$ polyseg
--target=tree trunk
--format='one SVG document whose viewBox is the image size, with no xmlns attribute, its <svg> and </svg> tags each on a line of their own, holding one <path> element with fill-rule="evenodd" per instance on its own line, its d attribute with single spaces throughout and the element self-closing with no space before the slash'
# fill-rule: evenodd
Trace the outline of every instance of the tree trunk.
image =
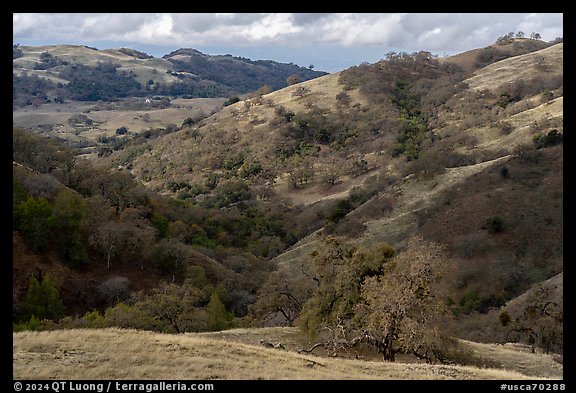
<svg viewBox="0 0 576 393">
<path fill-rule="evenodd" d="M 393 345 L 395 328 L 392 326 L 387 329 L 388 330 L 382 343 L 382 352 L 384 360 L 394 362 L 395 360 L 395 352 L 393 349 Z"/>
</svg>

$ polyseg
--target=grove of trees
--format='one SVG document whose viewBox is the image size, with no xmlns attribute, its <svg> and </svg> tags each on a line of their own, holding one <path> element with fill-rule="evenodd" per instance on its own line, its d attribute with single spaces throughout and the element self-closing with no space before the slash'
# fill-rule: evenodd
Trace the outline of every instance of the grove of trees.
<svg viewBox="0 0 576 393">
<path fill-rule="evenodd" d="M 86 162 L 73 160 L 74 151 L 57 141 L 15 127 L 13 134 L 13 229 L 23 240 L 32 255 L 55 254 L 70 271 L 84 272 L 113 273 L 129 270 L 171 284 L 179 288 L 188 281 L 191 291 L 200 291 L 193 301 L 176 309 L 194 308 L 206 323 L 177 325 L 182 332 L 187 329 L 202 330 L 228 327 L 246 317 L 249 303 L 253 301 L 264 276 L 271 268 L 259 252 L 270 252 L 264 246 L 267 237 L 277 239 L 276 247 L 284 248 L 290 237 L 281 227 L 282 217 L 281 212 L 268 212 L 255 205 L 238 206 L 235 213 L 225 214 L 218 208 L 252 197 L 243 187 L 219 188 L 213 203 L 216 208 L 193 205 L 188 202 L 173 200 L 144 191 L 127 172 L 102 169 Z M 83 294 L 81 299 L 76 298 L 72 289 L 59 288 L 64 306 L 78 309 L 81 302 L 85 313 L 100 312 L 99 323 L 117 321 L 121 312 L 124 324 L 132 314 L 131 324 L 138 327 L 148 320 L 140 312 L 150 313 L 157 305 L 154 300 L 166 302 L 164 295 L 127 292 L 130 280 L 125 277 L 114 281 L 105 280 L 90 289 L 81 281 L 73 283 Z M 32 313 L 25 311 L 33 307 L 46 307 L 41 304 L 34 304 L 39 297 L 27 300 L 24 292 L 37 283 L 26 281 L 17 287 L 13 317 L 16 324 L 26 324 L 32 320 Z M 34 312 L 33 326 L 43 319 L 58 321 L 65 315 Z M 147 328 L 174 329 L 174 319 L 166 325 L 147 325 Z M 40 280 L 39 273 L 33 270 L 34 280 Z M 237 262 L 227 262 L 233 255 Z M 216 291 L 219 296 L 211 296 Z M 115 304 L 121 300 L 123 305 Z"/>
</svg>

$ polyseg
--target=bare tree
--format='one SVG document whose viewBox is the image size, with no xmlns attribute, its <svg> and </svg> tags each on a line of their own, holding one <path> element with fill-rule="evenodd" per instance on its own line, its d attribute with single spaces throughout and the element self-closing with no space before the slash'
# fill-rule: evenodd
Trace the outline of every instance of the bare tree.
<svg viewBox="0 0 576 393">
<path fill-rule="evenodd" d="M 23 180 L 22 184 L 26 189 L 30 195 L 36 198 L 49 198 L 54 195 L 59 188 L 62 187 L 54 177 L 50 174 L 34 174 L 27 177 Z"/>
<path fill-rule="evenodd" d="M 89 243 L 94 247 L 102 254 L 106 257 L 107 265 L 107 269 L 110 269 L 112 259 L 122 248 L 122 246 L 126 239 L 128 234 L 128 229 L 125 223 L 110 221 L 108 221 L 97 227 L 89 239 Z"/>
<path fill-rule="evenodd" d="M 311 160 L 295 156 L 290 160 L 288 171 L 289 175 L 288 180 L 289 183 L 292 188 L 298 188 L 299 186 L 308 184 L 310 180 L 314 177 L 314 169 Z"/>
<path fill-rule="evenodd" d="M 176 282 L 176 276 L 181 274 L 185 271 L 186 263 L 191 257 L 191 250 L 187 245 L 173 238 L 163 239 L 157 244 L 156 255 L 157 262 L 161 270 L 172 275 L 172 282 Z"/>
<path fill-rule="evenodd" d="M 294 75 L 290 75 L 287 79 L 287 83 L 289 86 L 292 85 L 296 84 L 301 82 L 301 80 L 299 76 L 296 74 L 292 74 Z"/>
<path fill-rule="evenodd" d="M 252 309 L 252 310 L 260 320 L 264 322 L 277 316 L 280 315 L 288 326 L 293 326 L 294 322 L 300 313 L 304 303 L 311 294 L 314 288 L 307 279 L 300 279 L 292 277 L 283 271 L 277 271 L 271 273 L 266 282 L 261 288 L 258 294 L 258 298 Z"/>
<path fill-rule="evenodd" d="M 130 283 L 128 278 L 121 276 L 113 276 L 108 279 L 100 284 L 97 288 L 97 293 L 98 299 L 108 306 L 113 305 L 118 302 L 124 300 L 128 298 L 130 293 L 129 289 Z"/>
<path fill-rule="evenodd" d="M 89 190 L 90 195 L 100 195 L 107 199 L 115 209 L 117 214 L 131 205 L 135 205 L 142 197 L 142 191 L 136 185 L 136 183 L 129 173 L 121 171 L 106 172 L 102 171 L 97 171 L 90 176 L 81 181 L 81 185 Z"/>
<path fill-rule="evenodd" d="M 157 236 L 158 230 L 150 225 L 150 221 L 143 217 L 143 212 L 138 209 L 132 208 L 128 208 L 123 211 L 121 216 L 122 220 L 125 224 L 126 234 L 121 252 L 122 256 L 127 260 L 137 263 L 141 270 L 144 270 L 145 264 L 152 258 L 152 248 Z"/>
</svg>

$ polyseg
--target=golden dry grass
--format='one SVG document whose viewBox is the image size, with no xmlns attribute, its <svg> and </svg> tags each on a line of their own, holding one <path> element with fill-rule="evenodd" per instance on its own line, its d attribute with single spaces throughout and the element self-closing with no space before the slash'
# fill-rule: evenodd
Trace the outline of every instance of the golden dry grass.
<svg viewBox="0 0 576 393">
<path fill-rule="evenodd" d="M 525 375 L 559 379 L 563 379 L 563 366 L 555 361 L 552 354 L 537 353 L 531 354 L 529 346 L 515 343 L 508 343 L 503 345 L 495 344 L 486 344 L 463 340 L 461 341 L 466 347 L 471 349 L 477 358 L 482 359 L 488 359 L 499 364 L 500 368 L 507 369 L 512 369 Z"/>
<path fill-rule="evenodd" d="M 479 368 L 449 365 L 430 365 L 415 363 L 392 363 L 342 359 L 300 354 L 294 351 L 266 348 L 257 344 L 247 344 L 241 341 L 253 340 L 260 336 L 283 337 L 295 333 L 287 328 L 241 329 L 221 333 L 172 335 L 142 331 L 111 328 L 105 329 L 63 330 L 40 332 L 21 332 L 13 334 L 13 379 L 20 379 L 213 379 L 266 379 L 271 380 L 294 379 L 318 380 L 325 379 L 368 379 L 421 380 L 426 379 L 519 380 L 536 378 L 512 370 Z M 500 356 L 498 351 L 492 356 Z M 482 348 L 484 344 L 476 344 Z"/>
<path fill-rule="evenodd" d="M 426 181 L 411 179 L 400 184 L 386 192 L 396 201 L 392 215 L 366 222 L 367 229 L 358 241 L 367 245 L 383 241 L 401 243 L 406 234 L 416 230 L 418 223 L 415 214 L 431 205 L 435 196 L 444 191 L 457 187 L 471 177 L 496 165 L 500 165 L 512 156 L 507 155 L 497 159 L 466 166 L 447 169 L 445 173 L 435 176 L 433 180 Z M 545 103 L 540 102 L 540 94 L 515 103 L 519 109 L 512 114 L 503 116 L 501 120 L 508 123 L 513 130 L 505 135 L 492 123 L 469 127 L 458 132 L 460 137 L 468 136 L 477 140 L 476 145 L 472 148 L 461 147 L 457 152 L 467 154 L 479 151 L 500 151 L 504 149 L 512 153 L 516 147 L 523 145 L 531 146 L 535 133 L 532 129 L 533 124 L 551 124 L 562 123 L 563 115 L 563 96 Z M 562 74 L 563 44 L 558 44 L 538 51 L 513 57 L 496 62 L 475 72 L 473 76 L 465 80 L 472 90 L 495 89 L 501 86 L 538 73 L 537 66 L 539 62 L 544 64 L 548 74 Z M 315 232 L 301 240 L 274 260 L 286 268 L 305 257 L 317 246 L 319 240 Z M 304 191 L 293 191 L 284 193 L 294 200 L 310 203 L 328 196 L 310 192 L 307 196 Z M 314 82 L 314 91 L 325 86 L 327 92 L 337 79 L 331 74 L 308 82 Z M 287 99 L 288 90 L 284 89 L 269 95 L 279 98 Z M 460 120 L 453 123 L 445 112 L 438 116 L 456 128 Z M 445 138 L 445 131 L 453 132 L 452 127 L 433 131 Z M 465 55 L 471 58 L 475 56 L 472 52 Z M 347 183 L 348 189 L 357 184 Z M 348 216 L 353 217 L 353 212 Z M 345 193 L 337 196 L 342 197 Z"/>
<path fill-rule="evenodd" d="M 522 55 L 516 56 L 499 61 L 486 66 L 475 72 L 473 76 L 464 81 L 474 90 L 486 89 L 494 90 L 508 83 L 521 79 L 529 80 L 533 76 L 538 74 L 537 65 L 540 62 L 548 74 L 556 73 L 563 74 L 563 44 L 559 43 L 550 47 L 537 51 Z"/>
<path fill-rule="evenodd" d="M 174 66 L 168 60 L 159 58 L 143 59 L 139 59 L 118 51 L 117 49 L 96 50 L 78 45 L 48 45 L 46 46 L 21 46 L 25 51 L 24 56 L 13 60 L 15 64 L 27 67 L 27 74 L 46 78 L 56 82 L 61 82 L 65 83 L 68 82 L 57 77 L 57 73 L 50 70 L 33 70 L 34 66 L 39 59 L 42 53 L 47 52 L 54 56 L 71 63 L 80 63 L 91 66 L 95 66 L 100 62 L 111 62 L 120 65 L 120 71 L 133 71 L 139 83 L 145 83 L 149 79 L 153 78 L 161 83 L 172 83 L 178 79 L 165 71 L 171 70 Z M 16 74 L 23 72 L 19 69 L 15 69 Z"/>
<path fill-rule="evenodd" d="M 24 107 L 15 109 L 13 113 L 13 124 L 26 128 L 32 128 L 39 125 L 52 126 L 50 133 L 71 141 L 86 140 L 96 141 L 101 136 L 116 136 L 115 131 L 121 127 L 127 127 L 131 132 L 138 133 L 149 129 L 164 128 L 170 125 L 180 126 L 184 120 L 190 117 L 201 117 L 217 111 L 225 100 L 221 98 L 195 98 L 193 99 L 177 99 L 172 101 L 170 107 L 162 109 L 146 108 L 139 110 L 120 109 L 96 110 L 96 105 L 81 103 L 53 104 L 45 104 L 37 108 Z M 85 126 L 80 136 L 76 136 L 79 127 L 69 124 L 68 120 L 79 113 L 83 113 L 95 123 L 89 126 Z"/>
<path fill-rule="evenodd" d="M 439 175 L 429 180 L 419 180 L 412 177 L 407 178 L 399 184 L 392 187 L 388 193 L 394 196 L 395 206 L 393 214 L 365 222 L 367 229 L 358 240 L 362 245 L 372 245 L 384 241 L 401 243 L 407 237 L 407 233 L 413 232 L 417 226 L 416 214 L 420 211 L 429 207 L 433 204 L 437 195 L 464 182 L 471 177 L 495 165 L 501 164 L 511 157 L 505 156 L 496 159 L 472 165 L 452 168 L 447 169 L 445 173 Z M 288 250 L 275 258 L 274 261 L 286 268 L 297 261 L 306 256 L 316 248 L 321 240 L 314 233 L 302 239 Z M 350 217 L 354 216 L 356 212 L 351 212 Z"/>
<path fill-rule="evenodd" d="M 272 101 L 277 105 L 282 105 L 293 111 L 297 112 L 306 111 L 307 109 L 305 105 L 306 102 L 312 102 L 317 107 L 332 110 L 336 107 L 336 95 L 344 91 L 344 85 L 339 84 L 340 73 L 337 72 L 299 83 L 270 93 L 263 97 Z M 345 90 L 351 99 L 351 105 L 358 103 L 365 104 L 368 102 L 359 94 L 358 89 Z M 310 93 L 300 97 L 295 97 L 293 92 L 302 87 L 309 89 Z"/>
</svg>

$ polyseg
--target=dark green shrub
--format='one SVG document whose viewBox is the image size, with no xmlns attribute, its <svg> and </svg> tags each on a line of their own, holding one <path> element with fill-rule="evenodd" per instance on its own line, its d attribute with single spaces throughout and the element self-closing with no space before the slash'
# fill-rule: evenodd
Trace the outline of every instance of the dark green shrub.
<svg viewBox="0 0 576 393">
<path fill-rule="evenodd" d="M 486 314 L 491 308 L 496 308 L 501 306 L 505 303 L 505 299 L 503 297 L 492 294 L 483 294 L 478 291 L 473 289 L 468 289 L 463 295 L 460 300 L 459 305 L 456 309 L 456 314 L 468 314 L 474 311 Z"/>
<path fill-rule="evenodd" d="M 240 101 L 240 98 L 236 96 L 232 96 L 225 101 L 223 105 L 226 106 L 228 106 Z"/>
<path fill-rule="evenodd" d="M 182 124 L 182 127 L 188 127 L 192 126 L 195 122 L 191 117 L 189 117 L 185 119 Z"/>
<path fill-rule="evenodd" d="M 504 92 L 502 93 L 501 93 L 499 98 L 496 104 L 501 107 L 504 108 L 506 108 L 509 103 L 512 102 L 512 98 L 508 92 Z"/>
<path fill-rule="evenodd" d="M 215 190 L 214 195 L 204 201 L 204 205 L 207 207 L 223 208 L 237 203 L 249 200 L 251 197 L 250 189 L 247 183 L 242 180 L 237 181 L 229 181 L 218 185 Z"/>
<path fill-rule="evenodd" d="M 351 102 L 351 97 L 345 92 L 341 92 L 336 95 L 336 101 L 341 105 L 345 106 L 349 106 Z"/>
<path fill-rule="evenodd" d="M 354 210 L 350 200 L 346 199 L 338 201 L 335 207 L 332 211 L 326 218 L 331 222 L 337 223 L 339 221 L 344 217 L 351 211 Z"/>
<path fill-rule="evenodd" d="M 58 289 L 50 278 L 48 274 L 46 274 L 40 283 L 36 277 L 32 276 L 30 278 L 28 291 L 25 303 L 25 307 L 27 319 L 34 317 L 38 318 L 39 320 L 48 319 L 55 321 L 57 321 L 63 317 L 65 313 L 65 309 Z"/>
<path fill-rule="evenodd" d="M 231 327 L 231 323 L 233 318 L 233 315 L 227 311 L 225 306 L 220 299 L 218 294 L 215 290 L 211 296 L 208 304 L 206 308 L 208 315 L 207 329 L 210 331 L 218 331 L 227 329 Z"/>
<path fill-rule="evenodd" d="M 169 231 L 169 220 L 161 214 L 156 212 L 154 213 L 153 213 L 151 218 L 151 222 L 158 232 L 158 238 L 164 238 L 168 237 Z"/>
<path fill-rule="evenodd" d="M 553 98 L 554 100 L 554 95 L 550 90 L 546 89 L 541 93 L 541 103 L 545 103 L 551 101 Z"/>
<path fill-rule="evenodd" d="M 238 173 L 239 176 L 244 179 L 248 179 L 254 177 L 256 177 L 263 169 L 263 167 L 261 163 L 257 161 L 255 161 L 248 163 L 244 163 L 239 170 Z"/>
<path fill-rule="evenodd" d="M 502 233 L 504 230 L 504 223 L 501 217 L 497 216 L 493 216 L 493 217 L 488 218 L 486 222 L 485 229 L 487 229 L 489 233 Z"/>
<path fill-rule="evenodd" d="M 499 320 L 502 326 L 506 326 L 511 322 L 511 318 L 508 313 L 507 311 L 502 311 L 499 315 Z"/>
<path fill-rule="evenodd" d="M 557 129 L 553 129 L 546 135 L 540 135 L 534 136 L 533 141 L 536 148 L 538 149 L 550 147 L 555 145 L 563 143 L 563 134 L 559 133 Z"/>
<path fill-rule="evenodd" d="M 51 238 L 55 223 L 52 214 L 52 208 L 44 197 L 37 200 L 32 197 L 28 197 L 25 201 L 20 202 L 16 210 L 18 228 L 26 241 L 34 250 L 41 250 L 47 246 Z"/>
<path fill-rule="evenodd" d="M 29 321 L 28 322 L 18 323 L 13 323 L 13 332 L 17 332 L 29 330 L 38 330 L 42 323 L 39 319 L 32 315 Z"/>
</svg>

